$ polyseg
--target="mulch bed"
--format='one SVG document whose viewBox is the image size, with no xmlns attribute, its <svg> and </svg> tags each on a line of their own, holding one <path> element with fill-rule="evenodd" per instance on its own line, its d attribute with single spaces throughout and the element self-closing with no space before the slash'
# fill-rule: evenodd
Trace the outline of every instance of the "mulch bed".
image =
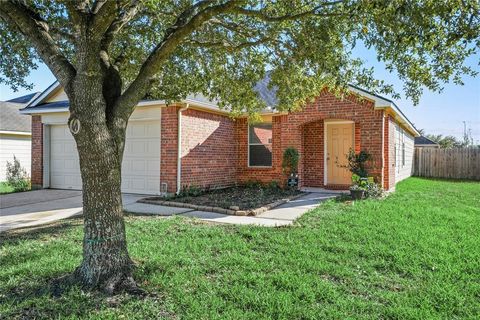
<svg viewBox="0 0 480 320">
<path fill-rule="evenodd" d="M 214 211 L 228 214 L 243 215 L 255 215 L 279 205 L 304 194 L 303 192 L 297 190 L 260 186 L 238 186 L 223 189 L 213 190 L 196 195 L 186 195 L 167 198 L 163 197 L 151 197 L 140 200 L 139 202 L 150 203 L 162 205 L 170 205 L 188 204 L 194 206 L 200 206 L 199 210 Z"/>
</svg>

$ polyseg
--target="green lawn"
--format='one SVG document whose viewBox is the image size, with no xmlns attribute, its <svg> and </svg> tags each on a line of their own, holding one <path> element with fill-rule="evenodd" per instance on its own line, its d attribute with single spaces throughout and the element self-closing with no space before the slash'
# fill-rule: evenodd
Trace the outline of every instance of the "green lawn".
<svg viewBox="0 0 480 320">
<path fill-rule="evenodd" d="M 5 194 L 14 192 L 13 186 L 12 188 L 7 182 L 0 182 L 0 194 Z"/>
<path fill-rule="evenodd" d="M 120 315 L 126 319 L 178 318 L 185 319 L 265 319 L 379 318 L 400 319 L 475 319 L 480 313 L 480 183 L 439 181 L 411 178 L 397 185 L 397 191 L 384 200 L 368 200 L 352 204 L 330 201 L 302 217 L 294 227 L 275 229 L 210 225 L 182 218 L 128 217 L 127 229 L 131 255 L 139 265 L 136 276 L 145 289 L 157 293 L 156 297 L 142 299 L 125 296 L 110 299 L 73 288 L 57 299 L 43 291 L 48 280 L 71 271 L 80 262 L 82 233 L 79 220 L 71 220 L 65 224 L 34 232 L 7 235 L 1 238 L 0 273 L 0 318 L 68 318 L 117 319 Z"/>
</svg>

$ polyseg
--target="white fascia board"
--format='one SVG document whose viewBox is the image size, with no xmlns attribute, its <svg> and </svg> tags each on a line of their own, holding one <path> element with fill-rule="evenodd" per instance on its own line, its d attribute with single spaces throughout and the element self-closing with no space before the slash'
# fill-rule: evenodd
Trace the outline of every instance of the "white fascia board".
<svg viewBox="0 0 480 320">
<path fill-rule="evenodd" d="M 56 81 L 54 83 L 50 85 L 47 89 L 40 94 L 29 102 L 26 106 L 27 107 L 32 106 L 32 107 L 37 105 L 43 101 L 50 93 L 60 86 L 60 82 Z"/>
<path fill-rule="evenodd" d="M 420 136 L 420 133 L 418 132 L 410 121 L 392 101 L 383 98 L 379 96 L 374 95 L 361 89 L 352 86 L 348 86 L 351 91 L 356 93 L 373 101 L 374 101 L 375 109 L 386 109 L 388 108 L 392 110 L 396 116 L 402 120 L 402 124 L 406 125 L 416 136 Z"/>
<path fill-rule="evenodd" d="M 20 110 L 20 113 L 23 114 L 29 115 L 32 114 L 37 114 L 54 113 L 69 112 L 69 108 L 68 107 L 64 107 L 62 108 L 35 108 L 24 110 Z"/>
<path fill-rule="evenodd" d="M 375 109 L 385 110 L 386 109 L 390 109 L 394 114 L 397 121 L 402 125 L 407 127 L 411 133 L 413 133 L 414 137 L 416 137 L 420 136 L 420 134 L 416 128 L 413 125 L 399 110 L 394 104 L 390 103 L 389 105 L 381 106 L 375 106 Z"/>
<path fill-rule="evenodd" d="M 165 101 L 163 100 L 150 100 L 148 101 L 140 101 L 137 105 L 137 107 L 144 106 L 161 105 L 166 105 Z"/>
<path fill-rule="evenodd" d="M 0 130 L 0 134 L 17 135 L 27 136 L 31 136 L 31 132 L 15 131 L 4 130 Z"/>
</svg>

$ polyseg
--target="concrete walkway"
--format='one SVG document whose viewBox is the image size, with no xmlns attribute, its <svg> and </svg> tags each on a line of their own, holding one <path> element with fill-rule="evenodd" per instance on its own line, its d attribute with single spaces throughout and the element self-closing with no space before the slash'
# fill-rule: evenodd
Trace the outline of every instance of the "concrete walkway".
<svg viewBox="0 0 480 320">
<path fill-rule="evenodd" d="M 135 202 L 146 195 L 123 194 L 124 211 L 131 213 L 170 216 L 176 215 L 198 219 L 209 222 L 226 224 L 247 225 L 255 225 L 269 227 L 287 226 L 306 212 L 314 208 L 321 202 L 336 196 L 341 192 L 315 188 L 305 190 L 308 194 L 254 217 L 244 216 L 234 216 L 210 212 L 198 211 L 186 208 L 180 208 L 140 203 Z M 5 195 L 0 195 L 0 232 L 8 230 L 36 226 L 82 214 L 82 196 L 81 191 L 46 189 Z"/>
<path fill-rule="evenodd" d="M 191 211 L 180 215 L 195 218 L 205 221 L 218 223 L 244 225 L 255 225 L 267 227 L 274 227 L 287 226 L 293 224 L 294 221 L 308 211 L 319 205 L 319 203 L 328 199 L 338 196 L 341 192 L 321 189 L 316 189 L 314 192 L 308 193 L 304 196 L 284 204 L 254 217 L 246 216 L 234 216 L 216 213 L 200 211 Z"/>
</svg>

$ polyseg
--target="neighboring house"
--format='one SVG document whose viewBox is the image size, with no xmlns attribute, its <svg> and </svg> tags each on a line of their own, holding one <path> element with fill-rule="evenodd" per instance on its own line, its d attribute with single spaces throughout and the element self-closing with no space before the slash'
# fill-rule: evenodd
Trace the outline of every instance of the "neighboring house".
<svg viewBox="0 0 480 320">
<path fill-rule="evenodd" d="M 346 155 L 351 147 L 357 152 L 364 150 L 371 154 L 370 173 L 386 189 L 392 189 L 397 182 L 411 175 L 413 158 L 413 140 L 419 133 L 393 102 L 355 87 L 351 87 L 351 94 L 341 100 L 324 89 L 315 100 L 301 111 L 289 113 L 275 111 L 274 106 L 276 100 L 274 91 L 267 89 L 266 82 L 257 84 L 256 90 L 270 107 L 262 113 L 263 122 L 249 126 L 246 116 L 231 120 L 227 111 L 221 110 L 216 104 L 198 96 L 192 96 L 176 104 L 166 105 L 164 101 L 155 100 L 141 101 L 129 120 L 122 170 L 122 192 L 149 194 L 174 193 L 184 186 L 193 185 L 205 188 L 223 187 L 252 180 L 259 180 L 265 182 L 286 180 L 281 166 L 283 151 L 289 146 L 295 147 L 300 153 L 299 172 L 300 186 L 321 187 L 336 189 L 346 189 L 351 183 L 351 175 L 342 165 L 346 164 Z M 75 143 L 67 127 L 67 120 L 69 116 L 67 97 L 58 83 L 54 83 L 21 112 L 32 115 L 32 183 L 45 188 L 81 189 L 81 180 Z"/>
<path fill-rule="evenodd" d="M 419 137 L 415 137 L 414 144 L 415 148 L 440 148 L 440 145 L 437 143 L 426 137 L 422 136 L 417 136 Z"/>
<path fill-rule="evenodd" d="M 19 109 L 24 107 L 35 97 L 40 93 L 34 93 L 28 95 L 13 99 L 6 102 L 0 102 L 0 181 L 6 181 L 6 172 L 7 162 L 13 163 L 14 156 L 18 159 L 20 163 L 30 175 L 31 163 L 31 117 L 20 114 Z"/>
</svg>

